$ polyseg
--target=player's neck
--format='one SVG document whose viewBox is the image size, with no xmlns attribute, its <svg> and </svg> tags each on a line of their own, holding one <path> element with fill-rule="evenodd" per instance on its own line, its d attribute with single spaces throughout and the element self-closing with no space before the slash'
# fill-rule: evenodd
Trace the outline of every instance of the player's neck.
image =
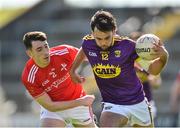
<svg viewBox="0 0 180 128">
<path fill-rule="evenodd" d="M 37 66 L 41 68 L 45 68 L 49 66 L 50 65 L 50 61 L 47 63 L 42 63 L 36 62 L 34 59 L 34 62 Z"/>
</svg>

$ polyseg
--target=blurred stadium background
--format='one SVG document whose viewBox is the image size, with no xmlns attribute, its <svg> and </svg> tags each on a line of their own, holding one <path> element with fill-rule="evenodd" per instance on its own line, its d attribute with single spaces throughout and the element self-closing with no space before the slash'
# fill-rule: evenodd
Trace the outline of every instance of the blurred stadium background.
<svg viewBox="0 0 180 128">
<path fill-rule="evenodd" d="M 48 36 L 48 41 L 51 46 L 62 44 L 64 43 L 79 47 L 81 46 L 81 38 L 90 32 L 90 27 L 89 23 L 91 17 L 97 10 L 102 9 L 110 11 L 114 14 L 117 19 L 119 35 L 127 36 L 134 31 L 142 31 L 148 33 L 153 33 L 160 37 L 165 43 L 165 45 L 169 52 L 170 58 L 166 67 L 161 74 L 163 82 L 160 88 L 153 91 L 154 97 L 158 111 L 158 115 L 155 122 L 156 126 L 174 126 L 175 122 L 177 122 L 177 126 L 180 126 L 180 118 L 172 118 L 174 117 L 170 112 L 169 101 L 170 89 L 178 71 L 180 63 L 179 55 L 180 53 L 180 0 L 165 0 L 167 1 L 159 0 L 133 0 L 129 1 L 125 0 L 38 0 L 34 0 L 29 3 L 23 2 L 20 0 L 15 3 L 15 0 L 8 1 L 13 3 L 15 7 L 5 6 L 6 0 L 0 0 L 0 74 L 0 126 L 16 126 L 33 127 L 38 126 L 39 120 L 39 107 L 26 92 L 21 82 L 21 73 L 25 63 L 28 58 L 25 54 L 25 49 L 22 43 L 23 34 L 29 31 L 35 31 L 33 30 L 44 31 Z M 93 78 L 91 70 L 88 64 L 84 64 L 79 70 L 83 75 L 87 76 L 87 80 L 84 86 L 88 93 L 96 95 L 96 101 L 93 106 L 95 114 L 99 117 L 101 109 L 100 102 L 101 98 Z M 21 2 L 25 5 L 20 6 Z"/>
</svg>

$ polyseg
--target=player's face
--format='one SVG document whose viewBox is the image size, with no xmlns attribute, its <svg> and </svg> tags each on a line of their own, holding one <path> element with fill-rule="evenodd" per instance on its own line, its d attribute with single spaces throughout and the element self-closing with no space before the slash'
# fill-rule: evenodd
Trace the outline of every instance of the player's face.
<svg viewBox="0 0 180 128">
<path fill-rule="evenodd" d="M 94 37 L 96 41 L 96 43 L 101 49 L 105 50 L 111 46 L 112 45 L 113 37 L 113 36 L 115 32 L 113 31 L 103 32 L 99 30 L 95 27 L 93 32 L 92 33 L 92 34 Z"/>
<path fill-rule="evenodd" d="M 32 57 L 36 64 L 41 67 L 45 67 L 48 66 L 48 65 L 50 62 L 49 46 L 47 42 L 48 41 L 32 41 L 32 49 L 29 50 L 29 54 L 31 58 Z"/>
</svg>

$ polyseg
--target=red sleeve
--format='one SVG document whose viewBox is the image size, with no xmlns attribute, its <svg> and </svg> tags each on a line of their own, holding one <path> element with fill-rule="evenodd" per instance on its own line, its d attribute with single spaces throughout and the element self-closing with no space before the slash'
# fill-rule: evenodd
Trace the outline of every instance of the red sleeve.
<svg viewBox="0 0 180 128">
<path fill-rule="evenodd" d="M 71 59 L 73 62 L 79 50 L 78 48 L 72 46 L 68 46 L 68 49 L 70 54 L 69 54 L 71 58 Z"/>
<path fill-rule="evenodd" d="M 26 70 L 25 69 L 22 75 L 22 82 L 23 84 L 26 88 L 32 97 L 36 98 L 43 94 L 44 92 L 43 88 L 36 84 L 36 82 L 32 83 L 28 82 L 27 78 L 28 80 L 28 71 Z"/>
</svg>

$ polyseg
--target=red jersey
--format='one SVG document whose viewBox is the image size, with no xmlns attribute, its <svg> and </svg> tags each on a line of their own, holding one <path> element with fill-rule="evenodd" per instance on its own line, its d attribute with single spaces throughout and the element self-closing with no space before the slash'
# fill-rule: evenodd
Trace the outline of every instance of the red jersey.
<svg viewBox="0 0 180 128">
<path fill-rule="evenodd" d="M 35 98 L 40 97 L 43 93 L 47 93 L 53 101 L 63 101 L 72 100 L 76 99 L 85 95 L 85 93 L 81 85 L 73 83 L 69 74 L 69 71 L 75 57 L 78 51 L 78 49 L 74 47 L 67 45 L 59 45 L 61 46 L 52 47 L 50 50 L 50 63 L 47 67 L 43 68 L 39 67 L 34 63 L 33 59 L 29 59 L 25 66 L 24 70 L 22 74 L 22 81 L 25 86 L 31 95 Z"/>
</svg>

